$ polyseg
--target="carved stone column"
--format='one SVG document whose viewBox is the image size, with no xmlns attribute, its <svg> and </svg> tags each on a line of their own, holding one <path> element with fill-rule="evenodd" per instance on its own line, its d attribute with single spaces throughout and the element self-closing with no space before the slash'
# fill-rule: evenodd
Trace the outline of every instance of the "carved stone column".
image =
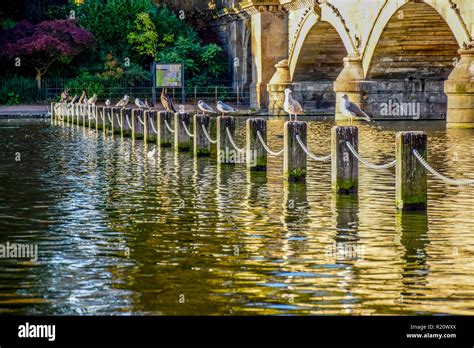
<svg viewBox="0 0 474 348">
<path fill-rule="evenodd" d="M 348 55 L 344 60 L 344 67 L 334 83 L 334 90 L 336 94 L 336 102 L 335 119 L 337 120 L 346 119 L 340 112 L 339 107 L 340 100 L 343 95 L 347 94 L 350 101 L 360 106 L 362 97 L 362 82 L 364 79 L 364 74 L 362 65 L 362 61 L 359 55 Z"/>
<path fill-rule="evenodd" d="M 269 96 L 269 101 L 268 110 L 269 114 L 277 115 L 284 114 L 283 107 L 285 97 L 284 90 L 291 85 L 290 73 L 289 69 L 288 60 L 284 59 L 279 62 L 275 65 L 276 71 L 270 81 L 267 85 L 267 89 Z"/>
<path fill-rule="evenodd" d="M 469 47 L 471 48 L 461 49 L 458 52 L 461 58 L 445 82 L 445 92 L 448 96 L 447 127 L 452 128 L 474 128 L 474 46 Z"/>
<path fill-rule="evenodd" d="M 252 67 L 252 83 L 250 87 L 251 100 L 251 107 L 258 109 L 266 109 L 269 101 L 267 90 L 267 84 L 273 76 L 275 64 L 281 60 L 287 58 L 288 52 L 288 19 L 286 13 L 280 5 L 278 0 L 245 0 L 239 6 L 251 16 L 251 25 Z"/>
</svg>

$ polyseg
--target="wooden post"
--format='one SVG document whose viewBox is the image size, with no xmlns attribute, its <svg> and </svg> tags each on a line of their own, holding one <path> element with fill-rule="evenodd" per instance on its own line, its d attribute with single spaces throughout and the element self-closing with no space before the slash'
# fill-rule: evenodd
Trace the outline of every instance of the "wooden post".
<svg viewBox="0 0 474 348">
<path fill-rule="evenodd" d="M 91 105 L 87 105 L 85 106 L 86 110 L 86 122 L 87 126 L 90 130 L 91 127 L 93 114 L 92 116 L 92 107 Z"/>
<path fill-rule="evenodd" d="M 55 111 L 56 103 L 54 102 L 52 102 L 51 105 L 50 120 L 52 125 L 53 125 L 55 120 L 56 114 L 56 109 Z"/>
<path fill-rule="evenodd" d="M 148 142 L 157 142 L 158 136 L 157 132 L 159 128 L 157 122 L 157 111 L 153 110 L 148 110 L 144 112 L 145 123 L 146 125 L 146 137 L 145 141 Z"/>
<path fill-rule="evenodd" d="M 163 147 L 170 147 L 172 143 L 174 136 L 167 128 L 165 123 L 165 119 L 166 121 L 170 127 L 172 127 L 172 123 L 171 121 L 173 114 L 172 112 L 164 111 L 160 111 L 158 114 L 158 128 L 159 126 L 158 133 L 158 141 L 160 146 Z"/>
<path fill-rule="evenodd" d="M 209 135 L 210 133 L 210 117 L 206 115 L 196 114 L 194 116 L 194 135 L 193 139 L 194 151 L 194 155 L 198 157 L 210 156 L 210 150 L 211 150 L 209 141 L 205 135 L 203 129 L 203 125 Z"/>
<path fill-rule="evenodd" d="M 87 108 L 86 110 L 87 105 L 81 105 L 81 124 L 84 128 L 86 125 L 86 116 Z"/>
<path fill-rule="evenodd" d="M 76 124 L 79 126 L 81 123 L 82 114 L 81 113 L 81 106 L 80 104 L 76 104 L 75 107 Z"/>
<path fill-rule="evenodd" d="M 190 121 L 190 117 L 189 113 L 178 113 L 180 112 L 174 114 L 174 139 L 175 149 L 178 151 L 187 151 L 191 150 L 191 146 L 192 142 L 191 138 L 186 131 L 184 127 L 186 127 L 191 133 Z"/>
<path fill-rule="evenodd" d="M 331 131 L 331 152 L 332 156 L 331 161 L 331 178 L 333 191 L 338 194 L 352 194 L 358 192 L 358 161 L 348 148 L 346 142 L 351 144 L 355 151 L 358 151 L 358 128 L 354 126 L 334 126 Z"/>
<path fill-rule="evenodd" d="M 122 111 L 122 132 L 124 137 L 132 137 L 133 140 L 134 138 L 134 124 L 133 120 L 132 109 L 128 108 L 123 108 Z"/>
<path fill-rule="evenodd" d="M 95 118 L 95 128 L 97 132 L 102 124 L 101 115 L 99 111 L 99 107 L 98 106 L 94 106 Z"/>
<path fill-rule="evenodd" d="M 133 131 L 133 135 L 135 139 L 144 139 L 145 135 L 146 127 L 146 123 L 145 123 L 143 110 L 139 109 L 133 109 L 132 112 Z"/>
<path fill-rule="evenodd" d="M 124 119 L 122 113 L 122 109 L 118 107 L 113 107 L 112 109 L 112 113 L 113 129 L 114 133 L 119 134 L 123 137 L 123 121 Z"/>
<path fill-rule="evenodd" d="M 266 143 L 267 139 L 267 129 L 266 120 L 262 118 L 252 118 L 246 120 L 246 147 L 247 151 L 246 156 L 247 168 L 251 171 L 266 171 L 267 165 L 267 153 L 261 142 L 258 137 L 257 133 L 258 131 Z"/>
<path fill-rule="evenodd" d="M 104 107 L 103 110 L 103 132 L 105 133 L 108 131 L 114 131 L 114 127 L 112 113 L 112 109 L 109 107 Z"/>
<path fill-rule="evenodd" d="M 229 132 L 233 138 L 234 137 L 235 131 L 235 119 L 231 116 L 218 116 L 217 119 L 216 133 L 217 135 L 217 162 L 221 164 L 235 164 L 238 156 L 237 152 L 232 145 L 228 137 L 226 129 L 229 129 Z"/>
<path fill-rule="evenodd" d="M 96 106 L 96 112 L 97 116 L 96 123 L 96 130 L 98 131 L 103 129 L 104 125 L 105 108 L 101 106 Z"/>
<path fill-rule="evenodd" d="M 70 109 L 69 110 L 68 106 L 66 102 L 65 113 L 65 122 L 68 123 L 69 123 Z"/>
<path fill-rule="evenodd" d="M 427 158 L 427 135 L 423 132 L 398 132 L 396 136 L 396 208 L 403 210 L 423 210 L 427 209 L 427 179 L 426 170 L 413 154 L 412 151 L 416 150 L 422 158 Z"/>
<path fill-rule="evenodd" d="M 294 122 L 285 122 L 284 127 L 284 164 L 284 178 L 289 181 L 305 181 L 307 170 L 307 158 L 306 154 L 295 137 L 298 135 L 305 146 L 306 145 L 307 137 L 307 123 L 303 121 L 296 121 Z"/>
</svg>

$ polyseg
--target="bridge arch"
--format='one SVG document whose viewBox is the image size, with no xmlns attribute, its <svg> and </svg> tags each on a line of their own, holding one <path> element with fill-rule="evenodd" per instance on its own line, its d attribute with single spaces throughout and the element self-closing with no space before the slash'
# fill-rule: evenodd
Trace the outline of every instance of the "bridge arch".
<svg viewBox="0 0 474 348">
<path fill-rule="evenodd" d="M 326 72 L 328 79 L 335 79 L 343 67 L 342 59 L 350 53 L 356 53 L 357 49 L 343 22 L 328 5 L 314 6 L 299 22 L 292 45 L 290 45 L 289 66 L 291 80 L 301 78 L 300 73 L 305 70 L 312 72 L 308 57 L 317 57 L 312 59 L 314 64 L 320 68 L 322 64 L 327 69 L 318 69 L 319 73 L 314 74 L 313 79 L 321 79 Z M 311 78 L 311 73 L 310 75 L 303 79 Z M 323 56 L 329 53 L 330 57 Z"/>
<path fill-rule="evenodd" d="M 420 26 L 425 28 L 427 35 L 423 37 L 425 42 L 438 40 L 439 42 L 438 47 L 446 44 L 452 47 L 447 51 L 452 51 L 461 47 L 466 43 L 470 43 L 470 35 L 465 23 L 458 11 L 452 5 L 449 1 L 429 0 L 419 1 L 407 0 L 401 0 L 397 1 L 387 1 L 381 9 L 373 26 L 366 44 L 362 53 L 362 62 L 364 73 L 367 78 L 371 77 L 371 70 L 379 57 L 377 50 L 384 44 L 383 40 L 398 31 L 405 30 L 406 40 L 414 39 L 415 32 L 412 30 L 418 19 L 422 22 Z M 398 48 L 394 46 L 391 53 L 387 52 L 387 56 L 394 53 Z M 436 28 L 436 32 L 430 34 L 428 30 Z M 398 28 L 390 28 L 391 25 L 398 26 Z M 445 40 L 439 40 L 441 34 Z M 424 19 L 423 16 L 427 16 L 428 20 Z M 405 18 L 405 25 L 402 23 Z M 451 68 L 453 67 L 451 59 Z M 436 47 L 432 51 L 436 51 Z"/>
</svg>

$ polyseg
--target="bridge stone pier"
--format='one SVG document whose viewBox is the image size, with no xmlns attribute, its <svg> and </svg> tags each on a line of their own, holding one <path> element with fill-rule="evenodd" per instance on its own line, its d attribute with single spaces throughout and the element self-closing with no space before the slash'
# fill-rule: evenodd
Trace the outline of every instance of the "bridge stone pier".
<svg viewBox="0 0 474 348">
<path fill-rule="evenodd" d="M 275 114 L 282 113 L 284 88 L 289 87 L 294 91 L 293 96 L 301 102 L 309 114 L 335 114 L 336 119 L 342 118 L 337 109 L 338 100 L 344 93 L 376 119 L 446 119 L 448 127 L 474 127 L 474 1 L 470 0 L 246 0 L 232 3 L 232 13 L 245 13 L 250 22 L 251 60 L 252 69 L 251 106 Z"/>
</svg>

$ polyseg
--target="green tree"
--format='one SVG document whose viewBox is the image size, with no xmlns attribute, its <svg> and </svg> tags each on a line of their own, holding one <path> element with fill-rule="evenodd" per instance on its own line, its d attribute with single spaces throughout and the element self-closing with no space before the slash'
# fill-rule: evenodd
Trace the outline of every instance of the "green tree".
<svg viewBox="0 0 474 348">
<path fill-rule="evenodd" d="M 133 48 L 137 51 L 139 55 L 153 57 L 156 55 L 159 45 L 158 39 L 158 35 L 155 24 L 151 19 L 148 13 L 143 12 L 138 14 L 134 23 L 135 27 L 133 31 L 128 34 L 128 41 Z M 172 34 L 166 35 L 165 33 L 165 39 L 172 42 L 174 36 Z"/>
</svg>

